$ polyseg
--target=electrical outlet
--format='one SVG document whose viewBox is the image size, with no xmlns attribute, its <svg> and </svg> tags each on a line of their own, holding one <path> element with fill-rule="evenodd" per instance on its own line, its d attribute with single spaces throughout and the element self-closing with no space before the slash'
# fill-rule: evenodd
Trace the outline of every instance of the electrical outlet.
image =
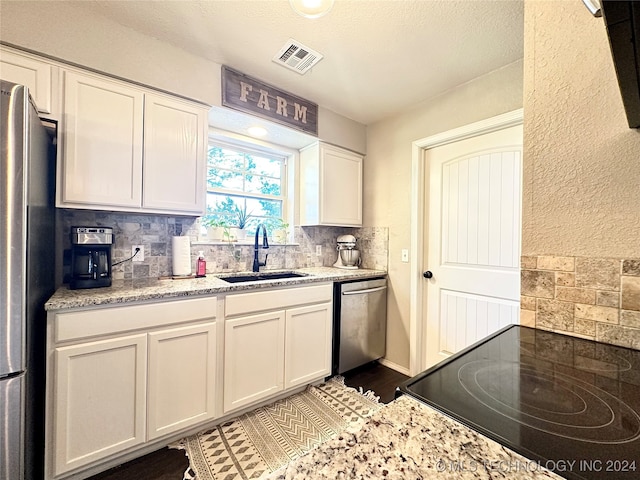
<svg viewBox="0 0 640 480">
<path fill-rule="evenodd" d="M 408 263 L 409 261 L 409 250 L 407 249 L 402 249 L 401 254 L 401 261 L 405 263 Z"/>
<path fill-rule="evenodd" d="M 316 256 L 322 256 L 322 245 L 316 245 Z"/>
<path fill-rule="evenodd" d="M 131 255 L 133 256 L 132 261 L 135 262 L 143 262 L 144 260 L 144 246 L 142 245 L 133 245 L 132 248 Z M 136 255 L 136 249 L 139 249 L 138 253 Z"/>
</svg>

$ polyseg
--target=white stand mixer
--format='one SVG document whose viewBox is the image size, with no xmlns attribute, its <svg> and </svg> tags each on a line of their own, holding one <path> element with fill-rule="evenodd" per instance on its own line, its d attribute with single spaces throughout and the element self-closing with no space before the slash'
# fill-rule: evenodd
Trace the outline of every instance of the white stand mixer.
<svg viewBox="0 0 640 480">
<path fill-rule="evenodd" d="M 338 268 L 347 269 L 358 269 L 360 264 L 360 254 L 359 250 L 355 249 L 356 243 L 356 238 L 352 235 L 342 235 L 337 237 L 337 248 L 338 254 L 337 259 L 333 266 Z"/>
</svg>

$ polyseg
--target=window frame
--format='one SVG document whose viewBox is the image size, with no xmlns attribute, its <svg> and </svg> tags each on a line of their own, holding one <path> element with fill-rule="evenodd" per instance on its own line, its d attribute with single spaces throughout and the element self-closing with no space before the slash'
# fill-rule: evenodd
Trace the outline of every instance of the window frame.
<svg viewBox="0 0 640 480">
<path fill-rule="evenodd" d="M 294 194 L 295 162 L 298 152 L 289 148 L 237 134 L 227 132 L 223 133 L 210 129 L 207 140 L 207 160 L 205 192 L 205 206 L 209 194 L 227 195 L 240 198 L 259 199 L 274 199 L 282 201 L 282 220 L 288 224 L 286 244 L 292 243 L 293 237 L 294 205 Z M 281 171 L 281 196 L 276 196 L 258 193 L 242 192 L 236 190 L 223 188 L 210 188 L 208 184 L 208 150 L 211 145 L 237 151 L 241 153 L 277 157 L 282 158 Z M 271 238 L 274 232 L 269 232 Z"/>
</svg>

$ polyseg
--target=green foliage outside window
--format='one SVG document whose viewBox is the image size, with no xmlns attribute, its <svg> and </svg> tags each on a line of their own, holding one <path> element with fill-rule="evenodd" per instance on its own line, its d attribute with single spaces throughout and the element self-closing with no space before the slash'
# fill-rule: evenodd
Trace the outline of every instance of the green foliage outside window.
<svg viewBox="0 0 640 480">
<path fill-rule="evenodd" d="M 205 225 L 239 226 L 242 222 L 248 233 L 253 234 L 260 223 L 264 223 L 270 231 L 279 226 L 283 215 L 285 159 L 281 157 L 273 156 L 264 153 L 222 144 L 209 144 L 207 167 L 207 214 L 202 218 Z"/>
</svg>

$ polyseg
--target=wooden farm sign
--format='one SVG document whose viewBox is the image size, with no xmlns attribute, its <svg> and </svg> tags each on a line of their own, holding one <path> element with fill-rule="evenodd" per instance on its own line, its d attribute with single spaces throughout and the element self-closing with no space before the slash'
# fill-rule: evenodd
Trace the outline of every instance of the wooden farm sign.
<svg viewBox="0 0 640 480">
<path fill-rule="evenodd" d="M 317 136 L 318 132 L 318 106 L 314 103 L 278 89 L 223 65 L 222 70 L 222 105 L 292 127 Z"/>
</svg>

